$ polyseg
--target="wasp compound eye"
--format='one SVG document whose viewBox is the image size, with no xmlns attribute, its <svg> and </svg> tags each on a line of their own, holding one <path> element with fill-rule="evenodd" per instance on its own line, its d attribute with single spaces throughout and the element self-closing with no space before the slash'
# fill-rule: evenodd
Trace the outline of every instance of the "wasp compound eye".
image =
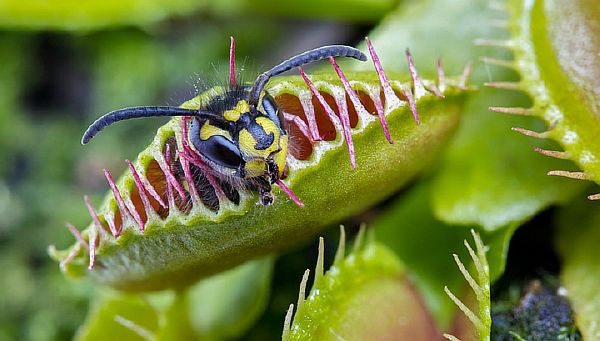
<svg viewBox="0 0 600 341">
<path fill-rule="evenodd" d="M 281 111 L 277 109 L 277 106 L 273 98 L 267 94 L 263 98 L 262 105 L 264 112 L 269 118 L 271 120 L 281 129 L 283 129 L 284 123 L 284 119 Z"/>
<path fill-rule="evenodd" d="M 231 140 L 231 136 L 229 132 L 211 124 L 211 121 L 198 119 L 193 119 L 191 123 L 189 137 L 198 154 L 212 162 L 220 166 L 236 170 L 243 166 L 243 159 L 239 147 Z"/>
<path fill-rule="evenodd" d="M 233 169 L 237 169 L 241 167 L 243 163 L 243 160 L 240 151 L 234 143 L 223 136 L 217 135 L 209 137 L 207 140 L 201 140 L 198 138 L 191 138 L 194 146 L 202 156 L 220 166 Z"/>
</svg>

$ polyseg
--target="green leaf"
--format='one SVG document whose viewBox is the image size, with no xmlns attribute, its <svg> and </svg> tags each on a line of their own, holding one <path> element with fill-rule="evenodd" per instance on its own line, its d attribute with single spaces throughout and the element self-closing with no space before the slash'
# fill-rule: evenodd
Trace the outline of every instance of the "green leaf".
<svg viewBox="0 0 600 341">
<path fill-rule="evenodd" d="M 436 339 L 439 335 L 431 317 L 425 309 L 419 297 L 411 287 L 402 265 L 391 251 L 371 239 L 363 240 L 364 228 L 358 236 L 353 249 L 348 255 L 344 256 L 345 240 L 342 234 L 334 263 L 327 272 L 323 273 L 324 249 L 323 238 L 320 243 L 314 283 L 306 299 L 304 290 L 308 279 L 308 269 L 301 284 L 297 310 L 291 324 L 293 305 L 290 306 L 283 331 L 283 340 L 339 340 L 343 339 L 364 340 L 384 339 L 392 335 L 398 339 L 408 339 L 427 340 Z"/>
<path fill-rule="evenodd" d="M 50 2 L 33 0 L 8 0 L 0 2 L 0 26 L 22 29 L 37 30 L 51 29 L 64 30 L 84 30 L 97 29 L 109 26 L 136 25 L 142 25 L 159 21 L 173 15 L 187 14 L 206 5 L 206 1 L 176 0 L 154 0 L 150 1 L 138 0 L 87 0 L 83 2 L 72 0 L 55 0 Z"/>
<path fill-rule="evenodd" d="M 489 268 L 486 255 L 485 256 L 486 248 L 477 232 L 471 230 L 475 245 L 473 248 L 467 240 L 463 241 L 465 246 L 468 251 L 476 272 L 469 272 L 458 256 L 454 254 L 455 262 L 467 283 L 468 283 L 478 303 L 478 312 L 476 313 L 464 303 L 460 300 L 446 287 L 444 289 L 446 293 L 465 315 L 473 326 L 476 333 L 481 341 L 490 341 L 492 319 L 491 316 L 491 285 L 489 273 Z M 446 338 L 454 341 L 458 341 L 455 335 L 447 334 L 443 334 Z M 475 273 L 477 276 L 471 274 Z"/>
<path fill-rule="evenodd" d="M 258 13 L 265 14 L 299 17 L 306 17 L 311 19 L 320 18 L 333 19 L 360 22 L 372 22 L 382 17 L 389 11 L 395 7 L 399 0 L 336 0 L 324 2 L 317 0 L 293 1 L 283 1 L 275 3 L 268 0 L 246 0 L 246 7 L 248 11 L 253 11 Z"/>
<path fill-rule="evenodd" d="M 273 258 L 270 257 L 250 262 L 223 273 L 201 281 L 197 284 L 182 292 L 165 291 L 146 295 L 105 292 L 98 298 L 85 323 L 79 330 L 76 340 L 83 341 L 115 339 L 176 340 L 200 339 L 205 340 L 226 340 L 239 337 L 257 320 L 264 310 L 268 299 L 273 262 Z"/>
<path fill-rule="evenodd" d="M 78 332 L 75 339 L 83 341 L 102 340 L 148 340 L 155 336 L 154 331 L 158 329 L 159 325 L 159 319 L 156 311 L 149 302 L 140 297 L 135 295 L 115 294 L 113 295 L 107 294 L 95 303 L 87 320 Z"/>
<path fill-rule="evenodd" d="M 186 295 L 191 326 L 203 339 L 220 340 L 239 338 L 248 329 L 252 326 L 265 309 L 269 296 L 272 270 L 273 266 L 273 256 L 268 258 L 251 261 L 233 269 L 202 280 L 199 284 L 187 291 Z"/>
<path fill-rule="evenodd" d="M 377 239 L 393 250 L 399 257 L 405 265 L 417 288 L 424 298 L 427 305 L 442 330 L 448 330 L 451 323 L 457 312 L 452 302 L 443 291 L 446 285 L 455 293 L 462 293 L 464 279 L 456 267 L 451 255 L 456 254 L 462 259 L 468 259 L 463 243 L 470 236 L 468 227 L 448 225 L 436 219 L 433 214 L 429 198 L 435 193 L 435 188 L 429 183 L 424 183 L 412 189 L 402 198 L 393 202 L 387 209 L 374 223 Z M 504 271 L 509 242 L 516 225 L 495 231 L 494 233 L 482 233 L 482 239 L 488 247 L 486 256 L 489 265 L 491 282 L 495 281 Z"/>
<path fill-rule="evenodd" d="M 335 135 L 333 140 L 315 142 L 313 146 L 300 146 L 288 156 L 289 175 L 286 182 L 305 204 L 303 209 L 285 198 L 283 192 L 275 190 L 275 204 L 269 207 L 256 206 L 257 193 L 241 191 L 239 206 L 222 197 L 217 214 L 199 202 L 195 202 L 188 213 L 183 206 L 171 206 L 164 217 L 152 211 L 142 234 L 134 220 L 126 219 L 120 236 L 116 238 L 111 235 L 106 222 L 120 215 L 116 201 L 110 192 L 98 212 L 103 225 L 100 229 L 92 223 L 83 233 L 83 238 L 88 241 L 99 237 L 99 244 L 95 253 L 96 267 L 89 274 L 99 281 L 124 290 L 154 290 L 169 287 L 182 287 L 198 279 L 226 269 L 249 259 L 283 249 L 312 236 L 322 227 L 361 211 L 395 192 L 428 165 L 456 126 L 464 92 L 457 80 L 448 77 L 443 101 L 427 90 L 416 97 L 417 106 L 424 113 L 419 126 L 414 123 L 406 102 L 402 101 L 397 109 L 390 107 L 386 115 L 394 144 L 386 142 L 376 116 L 359 109 L 357 125 L 352 131 L 356 153 L 357 169 L 352 169 L 341 133 L 336 125 L 332 128 Z M 140 174 L 153 179 L 154 185 L 166 192 L 163 172 L 159 166 L 167 167 L 163 155 L 166 141 L 174 137 L 181 149 L 181 121 L 178 117 L 162 127 L 149 147 L 139 155 L 135 166 Z M 299 76 L 277 78 L 270 83 L 269 92 L 289 114 L 304 115 L 300 105 L 289 105 L 311 96 L 309 89 Z M 70 251 L 69 255 L 53 253 L 55 258 L 63 260 L 64 270 L 72 275 L 81 275 L 89 254 L 78 242 Z M 336 75 L 329 73 L 311 76 L 313 83 L 322 94 L 341 101 L 347 97 Z M 379 89 L 379 82 L 375 72 L 347 74 L 353 88 L 364 98 L 370 94 L 379 95 L 379 91 L 372 92 L 368 89 Z M 129 170 L 116 182 L 121 194 L 139 201 L 134 194 L 138 189 Z M 400 82 L 407 77 L 389 73 L 393 89 L 398 92 L 408 91 L 410 84 Z M 198 108 L 197 98 L 183 105 Z M 293 140 L 302 138 L 299 132 L 290 131 Z M 303 158 L 302 150 L 312 150 L 311 154 Z M 114 219 L 115 225 L 119 228 L 119 219 Z M 345 109 L 354 110 L 353 106 L 347 105 Z M 143 211 L 143 206 L 138 206 L 137 211 Z"/>
<path fill-rule="evenodd" d="M 584 340 L 593 340 L 600 337 L 600 326 L 598 322 L 600 318 L 600 247 L 600 214 L 597 208 L 597 203 L 586 201 L 582 199 L 570 205 L 562 211 L 559 217 L 559 231 L 555 240 L 563 262 L 560 277 L 563 286 L 575 312 L 576 323 L 582 335 Z"/>
<path fill-rule="evenodd" d="M 533 98 L 533 105 L 526 109 L 507 106 L 499 109 L 535 116 L 543 119 L 550 128 L 543 135 L 560 143 L 564 150 L 554 154 L 558 157 L 569 159 L 575 162 L 582 172 L 567 172 L 563 168 L 553 169 L 552 175 L 591 180 L 600 184 L 600 143 L 598 139 L 600 108 L 597 104 L 600 99 L 600 68 L 597 61 L 600 50 L 600 27 L 596 24 L 600 9 L 595 1 L 585 0 L 563 1 L 532 1 L 510 0 L 507 7 L 510 14 L 509 29 L 512 37 L 501 44 L 514 52 L 514 62 L 507 62 L 521 74 L 521 80 L 507 85 L 513 88 L 524 91 Z M 591 200 L 600 196 L 590 196 Z M 497 87 L 503 84 L 492 84 Z"/>
<path fill-rule="evenodd" d="M 435 213 L 439 218 L 452 224 L 471 225 L 479 225 L 491 232 L 502 229 L 511 224 L 520 224 L 550 205 L 566 202 L 583 188 L 583 184 L 559 178 L 545 176 L 546 172 L 553 169 L 570 167 L 568 161 L 553 159 L 533 152 L 534 146 L 553 150 L 552 143 L 541 143 L 530 138 L 521 136 L 512 131 L 510 127 L 522 127 L 533 130 L 543 129 L 541 122 L 528 118 L 510 116 L 505 118 L 501 114 L 487 112 L 486 107 L 491 103 L 501 103 L 508 106 L 520 106 L 524 101 L 522 96 L 483 88 L 479 95 L 469 101 L 464 114 L 464 122 L 443 158 L 440 171 L 434 181 L 435 189 L 433 203 Z"/>
</svg>

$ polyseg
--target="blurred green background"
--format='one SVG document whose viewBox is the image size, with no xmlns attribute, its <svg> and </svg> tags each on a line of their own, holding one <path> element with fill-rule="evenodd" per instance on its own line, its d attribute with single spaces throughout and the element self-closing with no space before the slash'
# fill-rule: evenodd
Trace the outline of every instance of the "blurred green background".
<svg viewBox="0 0 600 341">
<path fill-rule="evenodd" d="M 73 243 L 73 237 L 64 226 L 67 221 L 81 229 L 90 222 L 82 197 L 87 193 L 96 204 L 108 188 L 101 170 L 105 168 L 118 175 L 125 169 L 124 159 L 134 159 L 166 119 L 135 120 L 113 126 L 84 148 L 78 141 L 90 122 L 110 110 L 137 105 L 176 105 L 196 95 L 198 86 L 224 84 L 227 80 L 229 36 L 236 38 L 237 65 L 243 69 L 244 81 L 253 81 L 259 72 L 299 52 L 325 44 L 359 45 L 367 34 L 373 36 L 382 61 L 405 71 L 403 51 L 409 45 L 423 77 L 434 76 L 434 58 L 441 55 L 449 75 L 458 74 L 469 60 L 475 63 L 472 83 L 483 90 L 470 93 L 460 128 L 439 161 L 415 185 L 382 205 L 345 222 L 349 236 L 362 221 L 375 222 L 377 237 L 399 255 L 436 317 L 447 324 L 456 310 L 441 289 L 443 285 L 456 286 L 465 285 L 450 256 L 454 251 L 464 256 L 461 243 L 471 227 L 481 232 L 488 247 L 494 282 L 508 261 L 507 273 L 496 282 L 493 295 L 536 277 L 559 274 L 560 266 L 553 244 L 555 220 L 560 209 L 552 206 L 567 202 L 582 191 L 584 184 L 544 176 L 550 169 L 573 169 L 571 164 L 537 155 L 530 150 L 534 147 L 553 149 L 557 146 L 517 136 L 509 128 L 515 126 L 541 131 L 545 125 L 537 119 L 503 116 L 486 110 L 491 105 L 530 106 L 527 96 L 480 87 L 484 81 L 517 80 L 515 72 L 477 63 L 480 55 L 509 59 L 509 52 L 473 46 L 473 40 L 482 37 L 506 39 L 509 33 L 486 25 L 499 17 L 490 13 L 487 0 L 361 0 L 303 1 L 231 0 L 212 2 L 205 0 L 86 0 L 0 0 L 0 272 L 0 340 L 70 340 L 86 317 L 93 298 L 111 295 L 86 280 L 66 280 L 46 250 L 52 243 L 62 250 Z M 316 241 L 277 257 L 272 274 L 267 270 L 262 278 L 272 278 L 266 311 L 243 338 L 250 340 L 279 339 L 287 305 L 296 301 L 301 274 L 316 261 Z M 334 227 L 322 232 L 328 243 L 325 260 L 332 260 L 339 231 Z M 138 306 L 134 298 L 126 308 Z M 421 255 L 426 245 L 428 258 Z M 147 305 L 138 308 L 141 316 Z"/>
<path fill-rule="evenodd" d="M 82 132 L 97 116 L 114 109 L 137 105 L 176 105 L 196 95 L 195 86 L 200 83 L 219 84 L 226 82 L 229 36 L 235 36 L 238 66 L 242 67 L 247 81 L 251 81 L 259 71 L 303 50 L 324 44 L 341 43 L 355 45 L 384 13 L 394 6 L 395 1 L 335 1 L 328 5 L 316 6 L 316 1 L 286 3 L 261 0 L 211 2 L 182 0 L 172 1 L 14 1 L 0 1 L 0 272 L 0 340 L 69 340 L 86 316 L 90 298 L 99 291 L 89 282 L 65 280 L 56 263 L 47 256 L 47 248 L 51 243 L 62 249 L 73 242 L 73 238 L 64 226 L 67 221 L 81 229 L 90 220 L 81 197 L 88 193 L 96 203 L 107 188 L 100 169 L 107 168 L 116 175 L 125 169 L 124 158 L 132 159 L 153 138 L 153 131 L 166 120 L 138 120 L 111 128 L 99 139 L 85 148 L 79 143 Z M 297 284 L 304 269 L 315 257 L 313 251 L 301 250 L 294 256 L 283 257 L 278 263 L 272 309 L 252 334 L 258 339 L 279 335 L 284 311 L 297 294 Z"/>
</svg>

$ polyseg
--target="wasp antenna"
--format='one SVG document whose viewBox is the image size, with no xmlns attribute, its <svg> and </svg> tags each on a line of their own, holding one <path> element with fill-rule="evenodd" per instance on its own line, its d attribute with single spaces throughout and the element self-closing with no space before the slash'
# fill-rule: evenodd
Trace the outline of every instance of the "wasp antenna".
<svg viewBox="0 0 600 341">
<path fill-rule="evenodd" d="M 359 50 L 350 46 L 338 45 L 332 45 L 330 46 L 325 46 L 304 52 L 289 59 L 284 61 L 271 69 L 259 75 L 250 91 L 250 104 L 257 105 L 261 93 L 268 80 L 272 77 L 297 67 L 316 61 L 331 57 L 348 57 L 363 61 L 367 61 L 367 56 Z"/>
<path fill-rule="evenodd" d="M 97 134 L 106 127 L 116 122 L 129 119 L 149 117 L 162 117 L 185 116 L 195 116 L 204 117 L 221 122 L 226 121 L 222 117 L 210 112 L 206 112 L 198 110 L 194 110 L 167 106 L 144 106 L 140 107 L 134 107 L 117 110 L 108 113 L 98 119 L 88 127 L 82 138 L 81 143 L 86 144 Z"/>
<path fill-rule="evenodd" d="M 229 55 L 230 59 L 229 68 L 229 87 L 232 89 L 236 87 L 237 87 L 236 77 L 235 72 L 235 43 L 234 38 L 232 35 L 230 38 L 230 51 Z"/>
</svg>

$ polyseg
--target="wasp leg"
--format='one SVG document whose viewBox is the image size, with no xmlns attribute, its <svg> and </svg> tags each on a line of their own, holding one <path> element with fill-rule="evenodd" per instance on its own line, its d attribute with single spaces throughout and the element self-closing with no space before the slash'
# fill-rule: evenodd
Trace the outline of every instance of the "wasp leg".
<svg viewBox="0 0 600 341">
<path fill-rule="evenodd" d="M 274 200 L 274 196 L 271 191 L 271 184 L 267 178 L 261 177 L 256 177 L 251 180 L 248 186 L 250 190 L 254 190 L 259 192 L 259 200 L 261 205 L 269 206 L 269 205 L 273 204 Z"/>
</svg>

